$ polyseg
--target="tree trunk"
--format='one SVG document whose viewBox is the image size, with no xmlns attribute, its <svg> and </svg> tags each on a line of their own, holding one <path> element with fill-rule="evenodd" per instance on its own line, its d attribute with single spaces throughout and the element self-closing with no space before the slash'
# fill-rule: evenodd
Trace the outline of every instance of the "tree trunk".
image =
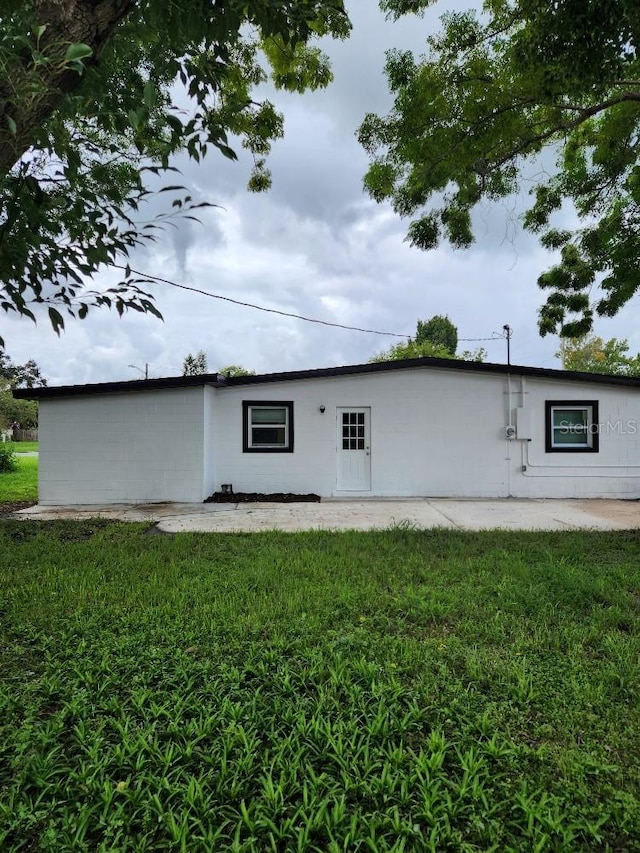
<svg viewBox="0 0 640 853">
<path fill-rule="evenodd" d="M 4 80 L 0 79 L 0 174 L 6 174 L 20 159 L 33 143 L 36 131 L 56 109 L 66 95 L 80 86 L 83 79 L 81 75 L 65 66 L 63 60 L 70 43 L 85 43 L 93 49 L 93 55 L 87 62 L 95 62 L 117 26 L 136 6 L 137 0 L 35 0 L 32 25 L 34 30 L 46 24 L 47 28 L 40 42 L 40 50 L 51 61 L 35 69 L 32 55 L 26 50 L 22 56 L 16 56 L 14 66 L 8 68 Z"/>
</svg>

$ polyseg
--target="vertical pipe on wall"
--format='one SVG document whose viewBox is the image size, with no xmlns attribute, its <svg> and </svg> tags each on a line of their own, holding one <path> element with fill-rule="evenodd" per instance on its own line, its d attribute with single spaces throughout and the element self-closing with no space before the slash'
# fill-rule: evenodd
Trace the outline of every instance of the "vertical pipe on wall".
<svg viewBox="0 0 640 853">
<path fill-rule="evenodd" d="M 506 446 L 507 478 L 506 489 L 507 497 L 512 497 L 511 490 L 511 441 L 505 434 Z M 507 428 L 512 428 L 512 394 L 511 377 L 510 372 L 507 372 Z"/>
<path fill-rule="evenodd" d="M 521 453 L 521 472 L 525 472 L 528 461 L 528 441 L 520 441 Z M 521 375 L 520 380 L 521 403 L 520 404 L 523 409 L 526 408 L 526 377 Z"/>
</svg>

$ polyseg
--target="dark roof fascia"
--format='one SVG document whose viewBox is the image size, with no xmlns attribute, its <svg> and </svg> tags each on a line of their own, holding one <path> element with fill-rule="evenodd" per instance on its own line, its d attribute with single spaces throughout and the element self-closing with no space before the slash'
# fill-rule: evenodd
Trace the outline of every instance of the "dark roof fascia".
<svg viewBox="0 0 640 853">
<path fill-rule="evenodd" d="M 207 375 L 167 377 L 157 379 L 133 380 L 66 386 L 51 386 L 13 389 L 13 397 L 20 399 L 41 399 L 57 397 L 83 396 L 99 394 L 146 391 L 225 384 L 216 373 Z"/>
<path fill-rule="evenodd" d="M 67 386 L 24 389 L 16 389 L 13 393 L 16 398 L 32 399 L 143 391 L 203 386 L 208 385 L 218 388 L 259 385 L 287 381 L 327 378 L 363 374 L 372 374 L 398 370 L 432 368 L 480 373 L 487 373 L 530 377 L 606 385 L 621 386 L 640 389 L 640 378 L 559 370 L 559 369 L 424 357 L 422 358 L 306 370 L 224 378 L 218 374 L 206 374 L 187 377 L 183 376 L 154 379 Z"/>
</svg>

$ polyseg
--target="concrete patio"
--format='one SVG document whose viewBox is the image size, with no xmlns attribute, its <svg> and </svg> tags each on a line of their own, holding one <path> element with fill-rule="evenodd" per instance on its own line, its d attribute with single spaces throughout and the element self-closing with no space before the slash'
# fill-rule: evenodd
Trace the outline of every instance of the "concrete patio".
<svg viewBox="0 0 640 853">
<path fill-rule="evenodd" d="M 283 530 L 294 531 L 314 529 L 335 530 L 355 529 L 362 530 L 379 529 L 402 524 L 418 528 L 447 528 L 465 530 L 507 529 L 518 530 L 619 530 L 640 528 L 640 502 L 615 500 L 494 499 L 480 500 L 412 498 L 408 499 L 376 499 L 360 500 L 326 499 L 320 503 L 132 504 L 65 506 L 35 506 L 17 512 L 14 518 L 48 520 L 99 517 L 129 521 L 155 522 L 158 529 L 167 533 L 187 531 L 215 532 Z"/>
</svg>

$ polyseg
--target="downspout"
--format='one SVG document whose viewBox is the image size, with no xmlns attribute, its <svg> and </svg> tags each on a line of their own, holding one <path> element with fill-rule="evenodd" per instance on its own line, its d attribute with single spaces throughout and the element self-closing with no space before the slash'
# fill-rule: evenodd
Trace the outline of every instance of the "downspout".
<svg viewBox="0 0 640 853">
<path fill-rule="evenodd" d="M 520 474 L 526 474 L 528 457 L 528 446 L 530 438 L 520 442 L 521 456 Z M 521 409 L 526 409 L 526 377 L 522 375 L 520 378 Z"/>
<path fill-rule="evenodd" d="M 511 480 L 511 445 L 513 432 L 512 411 L 512 388 L 510 371 L 507 371 L 507 420 L 506 435 L 505 439 L 507 444 L 507 453 L 506 457 L 507 465 L 507 497 L 512 497 Z"/>
</svg>

